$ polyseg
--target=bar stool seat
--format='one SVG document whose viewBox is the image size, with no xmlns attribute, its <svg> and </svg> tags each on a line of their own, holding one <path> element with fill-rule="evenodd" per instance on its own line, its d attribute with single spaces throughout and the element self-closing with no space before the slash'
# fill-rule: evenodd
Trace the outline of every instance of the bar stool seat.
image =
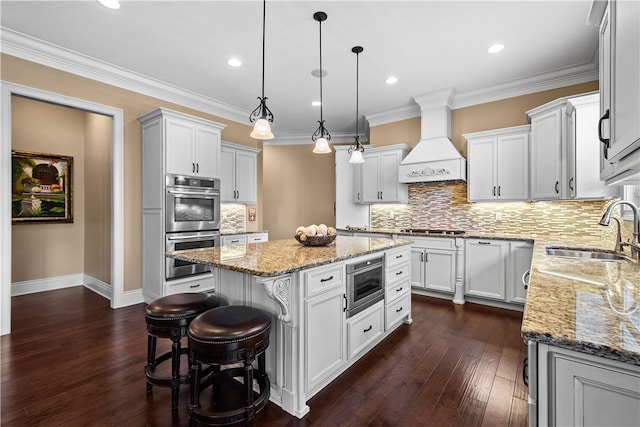
<svg viewBox="0 0 640 427">
<path fill-rule="evenodd" d="M 202 313 L 210 309 L 226 305 L 226 301 L 221 297 L 204 293 L 180 293 L 158 298 L 146 307 L 145 318 L 148 332 L 147 361 L 145 368 L 145 374 L 147 385 L 147 393 L 151 393 L 154 385 L 172 388 L 172 409 L 176 409 L 178 405 L 179 386 L 189 381 L 188 375 L 180 375 L 180 359 L 182 354 L 188 354 L 188 349 L 181 346 L 181 338 L 186 336 L 188 327 L 192 320 Z M 172 342 L 172 350 L 156 357 L 157 338 L 169 338 Z M 161 363 L 171 359 L 171 376 L 156 375 L 156 370 Z"/>
<path fill-rule="evenodd" d="M 247 425 L 251 425 L 255 414 L 267 404 L 270 394 L 270 384 L 265 365 L 265 351 L 269 344 L 269 335 L 271 327 L 271 315 L 266 311 L 251 307 L 230 305 L 213 309 L 201 314 L 192 321 L 188 329 L 188 338 L 191 368 L 189 415 L 191 427 L 199 423 L 207 425 L 222 425 L 236 423 L 244 420 Z M 212 386 L 210 407 L 205 409 L 201 407 L 200 400 L 201 391 Z M 254 371 L 253 363 L 257 356 L 258 362 L 258 370 Z M 209 365 L 208 369 L 202 370 L 202 364 Z M 254 372 L 257 385 L 257 392 L 254 386 Z M 242 362 L 242 367 L 238 367 L 238 362 Z M 230 367 L 222 366 L 236 364 Z M 243 381 L 238 381 L 239 376 Z"/>
</svg>

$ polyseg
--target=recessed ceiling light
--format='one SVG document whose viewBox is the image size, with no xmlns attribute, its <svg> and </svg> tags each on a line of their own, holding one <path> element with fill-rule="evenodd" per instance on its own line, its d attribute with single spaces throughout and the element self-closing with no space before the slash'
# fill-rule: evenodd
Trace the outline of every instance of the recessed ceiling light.
<svg viewBox="0 0 640 427">
<path fill-rule="evenodd" d="M 112 9 L 118 9 L 120 8 L 120 4 L 118 0 L 98 0 L 100 4 L 101 4 L 106 7 Z"/>
<path fill-rule="evenodd" d="M 489 53 L 497 53 L 503 50 L 504 49 L 504 45 L 500 44 L 495 44 L 491 46 L 487 49 L 488 54 Z"/>
<path fill-rule="evenodd" d="M 393 84 L 397 83 L 398 79 L 394 76 L 391 76 L 386 79 L 385 78 L 385 83 L 390 85 Z"/>
<path fill-rule="evenodd" d="M 321 105 L 321 102 L 319 101 L 312 101 L 311 104 L 312 106 L 316 106 L 316 107 Z"/>
<path fill-rule="evenodd" d="M 243 64 L 242 63 L 238 58 L 230 58 L 229 60 L 228 58 L 227 64 L 233 67 L 239 67 Z"/>
</svg>

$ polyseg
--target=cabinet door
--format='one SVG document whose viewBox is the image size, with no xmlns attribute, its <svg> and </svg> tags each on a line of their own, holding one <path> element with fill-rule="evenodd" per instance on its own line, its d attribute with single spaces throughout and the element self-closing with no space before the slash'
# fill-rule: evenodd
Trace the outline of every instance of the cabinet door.
<svg viewBox="0 0 640 427">
<path fill-rule="evenodd" d="M 236 201 L 242 203 L 257 203 L 257 156 L 253 153 L 248 153 L 238 150 L 236 153 L 236 169 L 235 173 L 236 191 Z"/>
<path fill-rule="evenodd" d="M 552 401 L 550 411 L 552 417 L 549 424 L 561 426 L 636 426 L 640 425 L 640 377 L 631 373 L 626 373 L 616 370 L 585 363 L 554 355 L 553 360 L 553 373 L 550 377 L 555 379 L 555 393 L 551 394 Z"/>
<path fill-rule="evenodd" d="M 235 192 L 236 188 L 235 177 L 235 150 L 222 146 L 220 152 L 220 168 L 221 190 L 220 192 L 221 196 L 221 202 L 235 202 Z"/>
<path fill-rule="evenodd" d="M 397 152 L 384 152 L 380 154 L 380 184 L 379 184 L 381 199 L 386 202 L 393 202 L 400 201 L 400 185 L 398 178 L 398 171 L 401 158 L 401 154 Z"/>
<path fill-rule="evenodd" d="M 468 189 L 468 199 L 471 201 L 495 200 L 497 196 L 497 167 L 496 138 L 488 138 L 470 141 L 468 145 L 469 157 L 468 168 L 469 172 Z"/>
<path fill-rule="evenodd" d="M 611 32 L 609 7 L 607 7 L 600 26 L 599 39 L 599 83 L 600 105 L 600 117 L 604 117 L 606 113 L 610 113 L 611 97 Z M 605 145 L 600 142 L 600 179 L 603 180 L 612 176 L 614 170 L 612 164 L 609 160 L 608 150 L 605 150 Z M 602 137 L 606 139 L 610 139 L 610 119 L 604 120 L 601 126 Z"/>
<path fill-rule="evenodd" d="M 215 177 L 219 177 L 219 166 L 220 140 L 219 131 L 199 126 L 196 129 L 196 174 L 200 176 L 210 178 Z"/>
<path fill-rule="evenodd" d="M 565 109 L 561 108 L 531 118 L 531 125 L 531 199 L 537 200 L 561 199 L 562 145 L 562 122 Z"/>
<path fill-rule="evenodd" d="M 611 3 L 612 72 L 611 81 L 612 86 L 611 99 L 611 119 L 612 133 L 611 146 L 609 152 L 609 159 L 618 160 L 636 150 L 640 148 L 640 48 L 638 47 L 640 38 L 640 1 L 616 1 Z"/>
<path fill-rule="evenodd" d="M 196 170 L 195 133 L 195 125 L 179 120 L 171 118 L 167 118 L 165 122 L 166 142 L 166 172 L 169 173 L 187 175 L 196 175 Z"/>
<path fill-rule="evenodd" d="M 361 184 L 362 192 L 362 201 L 365 203 L 376 203 L 380 201 L 379 177 L 380 171 L 380 157 L 377 153 L 369 154 L 365 152 L 364 156 L 364 162 L 361 166 L 362 170 L 362 180 Z"/>
<path fill-rule="evenodd" d="M 418 287 L 423 288 L 425 287 L 424 256 L 425 256 L 423 248 L 412 248 L 410 258 L 411 256 L 411 277 L 410 282 L 412 287 Z"/>
<path fill-rule="evenodd" d="M 425 285 L 426 289 L 438 291 L 451 292 L 455 292 L 455 252 L 443 251 L 436 251 L 430 250 L 425 253 Z"/>
<path fill-rule="evenodd" d="M 307 361 L 305 368 L 305 376 L 306 392 L 313 390 L 327 380 L 346 363 L 346 342 L 344 304 L 344 289 L 342 287 L 306 300 L 304 310 L 306 328 L 305 341 L 305 350 Z"/>
<path fill-rule="evenodd" d="M 498 186 L 497 193 L 498 199 L 505 200 L 528 200 L 529 196 L 529 160 L 528 155 L 529 145 L 529 134 L 521 134 L 498 137 L 497 164 L 497 169 L 498 173 L 497 180 Z"/>
<path fill-rule="evenodd" d="M 508 242 L 489 240 L 467 240 L 465 246 L 465 294 L 481 297 L 494 299 L 505 300 L 505 293 L 506 259 L 508 255 Z"/>
<path fill-rule="evenodd" d="M 528 282 L 528 273 L 531 267 L 533 251 L 533 244 L 526 242 L 510 242 L 509 271 L 507 277 L 507 295 L 508 301 L 522 304 L 526 303 L 527 291 L 526 285 L 523 283 L 523 279 Z"/>
<path fill-rule="evenodd" d="M 362 203 L 362 164 L 350 164 L 353 170 L 352 172 L 353 176 L 353 203 Z"/>
</svg>

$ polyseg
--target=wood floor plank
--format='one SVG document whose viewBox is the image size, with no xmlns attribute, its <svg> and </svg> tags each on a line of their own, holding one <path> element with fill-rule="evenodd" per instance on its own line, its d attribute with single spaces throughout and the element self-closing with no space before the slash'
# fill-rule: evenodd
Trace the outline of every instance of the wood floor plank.
<svg viewBox="0 0 640 427">
<path fill-rule="evenodd" d="M 526 387 L 521 384 L 521 362 L 527 353 L 519 335 L 521 314 L 475 304 L 456 305 L 446 300 L 412 295 L 413 324 L 402 326 L 309 401 L 310 413 L 302 419 L 291 416 L 271 402 L 257 415 L 254 425 L 258 427 L 378 426 L 382 427 L 436 425 L 449 426 L 508 425 L 518 427 L 527 425 Z M 104 298 L 82 287 L 77 287 L 12 298 L 12 334 L 0 338 L 2 426 L 159 426 L 187 426 L 188 388 L 181 388 L 178 411 L 170 410 L 170 389 L 155 387 L 152 394 L 147 396 L 143 371 L 146 359 L 146 327 L 144 319 L 144 304 L 113 310 Z M 169 351 L 169 340 L 159 340 L 159 351 Z"/>
</svg>

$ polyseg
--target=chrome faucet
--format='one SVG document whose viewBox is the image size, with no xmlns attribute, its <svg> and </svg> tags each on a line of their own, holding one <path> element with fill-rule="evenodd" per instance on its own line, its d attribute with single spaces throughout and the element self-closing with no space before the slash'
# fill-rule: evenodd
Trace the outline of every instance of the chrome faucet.
<svg viewBox="0 0 640 427">
<path fill-rule="evenodd" d="M 624 204 L 628 205 L 632 209 L 633 215 L 633 238 L 632 242 L 621 242 L 620 232 L 618 233 L 616 245 L 616 250 L 620 250 L 625 246 L 630 246 L 631 250 L 631 257 L 636 260 L 639 260 L 640 248 L 639 235 L 640 235 L 639 212 L 639 208 L 632 202 L 624 200 L 619 200 L 610 204 L 600 220 L 599 225 L 608 226 L 610 222 L 613 209 L 619 205 Z"/>
</svg>

